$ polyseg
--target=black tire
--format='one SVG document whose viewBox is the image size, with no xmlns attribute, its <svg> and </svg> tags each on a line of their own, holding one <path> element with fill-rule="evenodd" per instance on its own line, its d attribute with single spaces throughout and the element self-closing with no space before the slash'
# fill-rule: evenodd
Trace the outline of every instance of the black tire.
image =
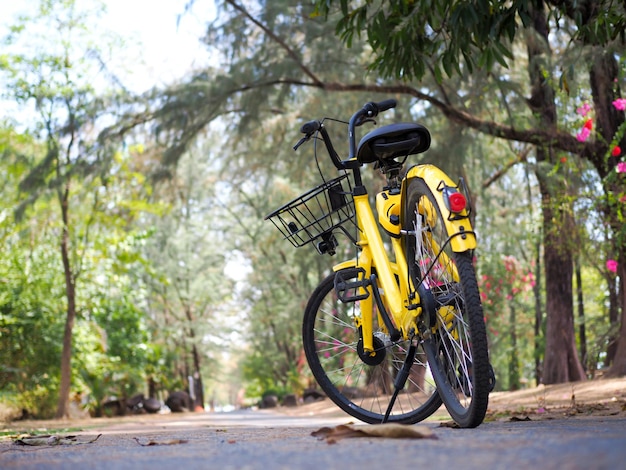
<svg viewBox="0 0 626 470">
<path fill-rule="evenodd" d="M 489 361 L 487 339 L 480 296 L 471 252 L 456 253 L 451 249 L 441 210 L 430 190 L 423 180 L 416 178 L 411 180 L 407 189 L 403 227 L 413 233 L 405 238 L 406 256 L 412 278 L 416 286 L 421 286 L 420 295 L 428 297 L 430 307 L 424 319 L 433 334 L 422 343 L 428 358 L 429 366 L 440 396 L 453 420 L 462 428 L 471 428 L 480 425 L 486 413 L 491 385 L 491 370 Z"/>
<path fill-rule="evenodd" d="M 334 272 L 322 281 L 310 298 L 305 311 L 303 323 L 303 341 L 305 354 L 312 373 L 319 385 L 331 400 L 347 413 L 363 422 L 374 424 L 382 422 L 394 389 L 393 381 L 404 361 L 409 344 L 405 341 L 394 343 L 374 323 L 375 344 L 379 345 L 383 359 L 377 364 L 372 360 L 370 366 L 362 360 L 358 353 L 360 334 L 355 322 L 361 315 L 358 301 L 344 303 L 337 297 L 334 286 Z M 433 381 L 426 376 L 426 354 L 420 349 L 417 354 L 405 387 L 399 394 L 387 422 L 410 424 L 420 422 L 433 414 L 442 404 Z M 375 323 L 377 317 L 374 306 Z"/>
</svg>

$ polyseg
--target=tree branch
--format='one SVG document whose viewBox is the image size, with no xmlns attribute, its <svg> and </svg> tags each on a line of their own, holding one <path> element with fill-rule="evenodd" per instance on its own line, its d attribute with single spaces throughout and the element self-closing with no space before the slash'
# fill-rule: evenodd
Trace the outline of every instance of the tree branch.
<svg viewBox="0 0 626 470">
<path fill-rule="evenodd" d="M 245 16 L 258 27 L 274 41 L 284 49 L 288 55 L 298 66 L 317 86 L 321 86 L 323 84 L 313 72 L 309 68 L 304 65 L 294 50 L 290 47 L 279 37 L 272 31 L 263 24 L 250 15 L 243 7 L 239 5 L 233 0 L 224 0 L 229 4 Z"/>
<path fill-rule="evenodd" d="M 530 153 L 531 147 L 527 147 L 513 159 L 512 159 L 503 167 L 486 180 L 482 185 L 484 189 L 488 188 L 492 184 L 508 172 L 508 170 L 516 164 L 526 160 L 529 153 Z"/>
<path fill-rule="evenodd" d="M 572 134 L 554 129 L 519 129 L 493 121 L 485 120 L 441 101 L 436 98 L 406 84 L 397 84 L 381 85 L 361 83 L 348 84 L 336 82 L 306 82 L 298 79 L 284 78 L 277 79 L 247 84 L 231 89 L 228 94 L 238 94 L 258 88 L 270 87 L 278 85 L 287 85 L 318 88 L 326 91 L 345 92 L 360 92 L 398 94 L 408 95 L 429 103 L 438 109 L 449 119 L 454 122 L 492 136 L 508 140 L 523 142 L 539 146 L 550 146 L 562 151 L 585 156 L 598 152 L 601 144 L 593 142 L 580 143 Z"/>
</svg>

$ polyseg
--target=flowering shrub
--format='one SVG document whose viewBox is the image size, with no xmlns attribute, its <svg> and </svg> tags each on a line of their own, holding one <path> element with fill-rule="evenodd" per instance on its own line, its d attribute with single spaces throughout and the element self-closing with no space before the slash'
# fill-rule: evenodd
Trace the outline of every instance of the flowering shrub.
<svg viewBox="0 0 626 470">
<path fill-rule="evenodd" d="M 492 274 L 483 274 L 479 279 L 480 293 L 483 306 L 487 317 L 489 314 L 498 315 L 501 310 L 505 310 L 505 304 L 511 301 L 519 295 L 526 293 L 532 290 L 536 283 L 534 274 L 531 269 L 523 266 L 517 258 L 509 255 L 501 258 L 501 262 L 494 266 L 495 270 Z M 494 336 L 498 336 L 498 331 L 490 327 L 490 331 Z"/>
<path fill-rule="evenodd" d="M 622 111 L 626 110 L 626 99 L 622 98 L 616 100 L 612 103 L 615 108 Z"/>
<path fill-rule="evenodd" d="M 603 210 L 611 214 L 607 220 L 613 227 L 618 250 L 626 244 L 626 189 L 623 176 L 626 172 L 626 161 L 619 160 L 623 155 L 622 149 L 619 145 L 626 131 L 626 120 L 620 126 L 613 139 L 609 144 L 609 152 L 607 156 L 609 168 L 614 165 L 616 172 L 609 172 L 604 182 L 606 194 L 606 205 Z M 591 105 L 585 102 L 576 109 L 576 113 L 584 120 L 582 128 L 576 134 L 576 139 L 580 142 L 586 142 L 591 136 L 593 128 L 593 118 Z M 619 111 L 626 111 L 626 98 L 619 98 L 612 102 L 613 107 Z M 606 267 L 609 272 L 617 273 L 618 263 L 613 259 L 607 259 Z"/>
<path fill-rule="evenodd" d="M 617 272 L 618 262 L 612 259 L 608 259 L 610 260 L 607 260 L 606 265 L 607 269 L 611 272 L 615 273 Z"/>
<path fill-rule="evenodd" d="M 584 124 L 583 128 L 581 130 L 576 136 L 578 141 L 583 142 L 585 142 L 589 137 L 593 128 L 593 123 L 592 119 L 587 119 Z"/>
<path fill-rule="evenodd" d="M 577 114 L 584 117 L 588 115 L 591 111 L 591 106 L 587 103 L 585 102 L 576 110 Z"/>
</svg>

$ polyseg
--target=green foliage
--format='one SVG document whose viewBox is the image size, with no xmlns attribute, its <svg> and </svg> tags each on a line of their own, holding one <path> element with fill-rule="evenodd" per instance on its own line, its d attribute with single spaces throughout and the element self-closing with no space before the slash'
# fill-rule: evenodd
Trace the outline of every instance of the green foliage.
<svg viewBox="0 0 626 470">
<path fill-rule="evenodd" d="M 463 75 L 466 69 L 470 74 L 480 69 L 491 70 L 496 63 L 504 67 L 510 66 L 514 59 L 513 43 L 522 29 L 530 27 L 533 23 L 531 3 L 524 0 L 516 0 L 512 2 L 460 0 L 453 1 L 437 0 L 425 2 L 398 0 L 389 1 L 371 0 L 360 2 L 345 0 L 318 0 L 316 4 L 316 13 L 336 22 L 336 32 L 349 48 L 363 32 L 374 54 L 370 67 L 385 76 L 409 80 L 421 80 L 429 69 L 441 83 L 445 73 L 449 78 L 456 74 Z M 574 39 L 589 44 L 604 46 L 619 39 L 624 40 L 625 12 L 623 3 L 608 1 L 590 3 L 545 1 L 549 16 L 558 21 L 568 16 L 572 18 L 577 27 Z"/>
<path fill-rule="evenodd" d="M 137 286 L 132 284 L 129 274 L 143 264 L 139 249 L 146 237 L 145 233 L 129 231 L 129 222 L 144 211 L 159 212 L 159 205 L 151 205 L 144 201 L 133 208 L 133 201 L 142 195 L 145 187 L 136 185 L 137 174 L 120 160 L 106 186 L 100 186 L 97 180 L 75 188 L 77 197 L 73 199 L 76 242 L 80 256 L 76 261 L 80 274 L 77 285 L 79 304 L 83 307 L 76 321 L 74 343 L 74 391 L 89 399 L 95 410 L 105 396 L 128 396 L 143 389 L 148 371 L 156 374 L 160 357 L 154 354 L 145 322 L 145 314 L 136 303 Z M 5 252 L 0 264 L 0 387 L 31 416 L 52 417 L 59 384 L 59 371 L 66 305 L 62 267 L 58 250 L 59 229 L 56 208 L 43 199 L 27 207 L 21 220 L 13 219 L 11 210 L 6 208 L 0 221 L 0 231 Z M 7 127 L 2 129 L 0 144 L 4 156 L 0 169 L 4 177 L 1 192 L 7 208 L 19 204 L 18 184 L 29 170 L 32 159 L 23 156 L 27 151 L 37 155 L 38 147 L 31 144 L 26 134 L 19 134 Z"/>
<path fill-rule="evenodd" d="M 14 402 L 29 415 L 48 417 L 53 414 L 54 395 L 57 389 L 63 327 L 62 316 L 58 315 L 66 308 L 63 291 L 59 286 L 62 281 L 62 273 L 52 266 L 59 266 L 56 246 L 57 240 L 53 233 L 54 217 L 50 215 L 50 208 L 45 204 L 39 204 L 36 208 L 43 216 L 40 220 L 16 225 L 10 210 L 18 198 L 17 185 L 27 168 L 23 152 L 36 148 L 29 136 L 15 132 L 11 127 L 5 126 L 0 133 L 0 152 L 3 156 L 0 172 L 3 180 L 0 190 L 5 206 L 0 219 L 0 231 L 4 254 L 0 260 L 0 390 L 15 397 Z"/>
</svg>

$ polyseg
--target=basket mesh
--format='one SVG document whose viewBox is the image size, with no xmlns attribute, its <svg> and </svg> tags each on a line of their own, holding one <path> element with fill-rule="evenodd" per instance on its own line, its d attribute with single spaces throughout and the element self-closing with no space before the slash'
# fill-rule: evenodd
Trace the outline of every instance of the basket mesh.
<svg viewBox="0 0 626 470">
<path fill-rule="evenodd" d="M 281 233 L 287 239 L 296 247 L 301 247 L 348 221 L 354 217 L 354 204 L 351 193 L 343 190 L 343 184 L 348 175 L 346 174 L 324 183 L 296 198 L 265 217 L 266 220 L 271 220 Z"/>
</svg>

